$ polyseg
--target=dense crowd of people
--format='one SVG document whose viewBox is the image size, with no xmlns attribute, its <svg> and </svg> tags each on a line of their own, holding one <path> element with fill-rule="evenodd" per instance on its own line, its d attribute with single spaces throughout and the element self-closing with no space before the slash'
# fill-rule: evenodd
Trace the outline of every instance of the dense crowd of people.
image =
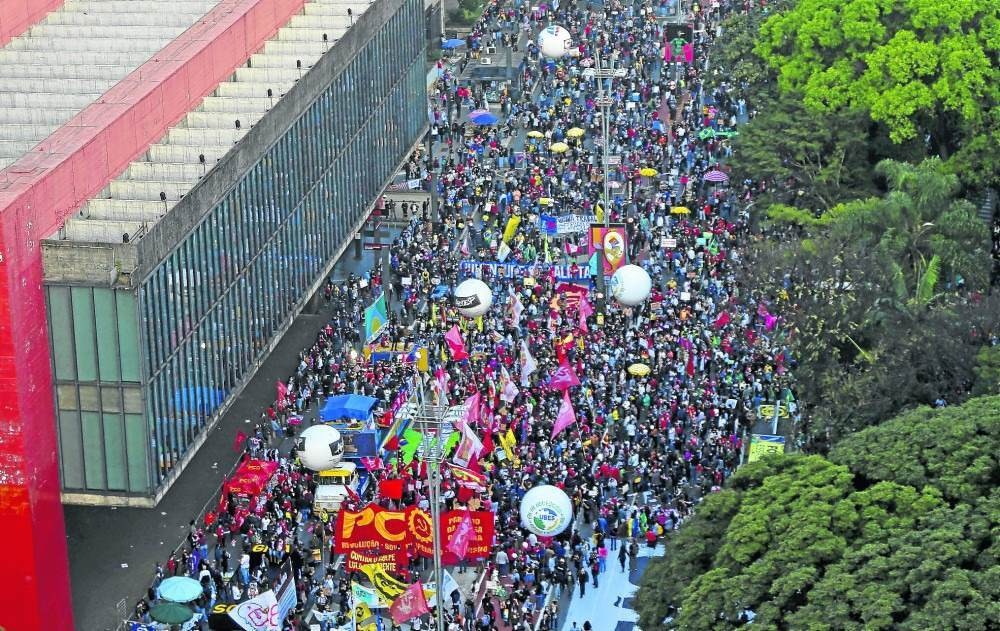
<svg viewBox="0 0 1000 631">
<path fill-rule="evenodd" d="M 641 546 L 652 546 L 682 522 L 702 496 L 719 488 L 739 463 L 751 413 L 763 402 L 784 398 L 794 410 L 793 360 L 779 337 L 781 296 L 750 295 L 737 281 L 741 242 L 750 238 L 742 209 L 754 194 L 754 182 L 720 186 L 704 179 L 728 154 L 728 134 L 749 111 L 739 87 L 720 82 L 709 92 L 704 79 L 704 52 L 718 34 L 717 24 L 727 11 L 760 10 L 756 5 L 718 1 L 681 7 L 695 40 L 673 52 L 663 16 L 673 14 L 673 0 L 655 4 L 609 0 L 602 4 L 556 4 L 538 9 L 496 1 L 488 3 L 482 20 L 465 42 L 468 59 L 490 39 L 524 47 L 520 93 L 501 89 L 498 103 L 488 103 L 485 90 L 459 78 L 457 67 L 444 63 L 430 97 L 436 158 L 416 157 L 405 169 L 433 186 L 437 202 L 403 209 L 408 222 L 391 247 L 390 269 L 376 268 L 323 289 L 334 314 L 286 382 L 287 393 L 264 412 L 246 446 L 248 456 L 277 460 L 280 467 L 265 492 L 248 502 L 224 495 L 216 509 L 191 526 L 186 548 L 157 570 L 157 578 L 185 573 L 202 581 L 205 596 L 194 604 L 202 612 L 268 588 L 277 566 L 288 558 L 295 572 L 300 604 L 285 627 L 303 629 L 311 606 L 323 631 L 346 624 L 351 610 L 349 583 L 362 577 L 333 570 L 333 518 L 310 510 L 317 480 L 272 438 L 291 435 L 331 395 L 354 392 L 374 396 L 387 407 L 415 376 L 407 361 L 369 362 L 358 351 L 362 309 L 384 290 L 391 306 L 386 339 L 427 347 L 432 367 L 428 385 L 438 399 L 458 404 L 479 392 L 483 405 L 476 429 L 486 446 L 477 459 L 489 486 L 474 499 L 456 493 L 458 486 L 446 469 L 443 489 L 448 508 L 474 501 L 496 514 L 493 555 L 477 569 L 495 572 L 506 598 L 489 598 L 478 608 L 476 594 L 448 595 L 452 610 L 443 612 L 449 629 L 557 629 L 558 607 L 545 605 L 547 591 L 587 593 L 610 564 L 634 567 Z M 654 283 L 650 297 L 638 308 L 622 308 L 592 285 L 581 300 L 578 278 L 557 278 L 556 263 L 575 272 L 589 267 L 586 231 L 553 235 L 542 228 L 541 217 L 575 214 L 605 218 L 626 225 L 628 260 L 645 268 Z M 538 538 L 519 524 L 519 500 L 537 484 L 557 484 L 573 499 L 575 526 L 553 539 Z M 446 290 L 465 278 L 462 261 L 497 261 L 503 248 L 506 263 L 522 265 L 514 276 L 482 273 L 493 294 L 493 308 L 477 321 L 461 317 Z M 603 208 L 601 115 L 593 69 L 597 55 L 626 72 L 609 84 L 608 151 L 618 157 L 611 176 L 612 200 Z M 378 477 L 405 479 L 403 499 L 370 498 L 386 505 L 426 505 L 428 491 L 420 470 L 388 455 Z M 557 60 L 543 58 L 534 42 L 538 30 L 551 23 L 563 25 L 573 35 L 574 55 Z M 580 383 L 569 388 L 577 422 L 553 434 L 563 395 L 549 380 L 559 367 L 568 367 Z M 458 323 L 470 358 L 454 362 L 443 336 Z M 492 105 L 500 111 L 498 124 L 478 127 L 464 122 L 469 111 Z M 514 455 L 493 447 L 509 432 L 517 439 Z M 157 596 L 155 585 L 136 611 L 141 619 Z M 414 559 L 402 577 L 416 581 L 423 567 Z M 254 545 L 268 549 L 252 567 L 250 550 Z M 521 223 L 504 238 L 512 216 Z M 566 151 L 552 151 L 555 142 L 566 142 Z"/>
</svg>

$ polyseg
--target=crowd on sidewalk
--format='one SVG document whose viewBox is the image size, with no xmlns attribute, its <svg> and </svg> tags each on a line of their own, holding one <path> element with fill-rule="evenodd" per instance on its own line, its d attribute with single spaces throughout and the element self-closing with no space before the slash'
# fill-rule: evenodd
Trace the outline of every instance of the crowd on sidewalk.
<svg viewBox="0 0 1000 631">
<path fill-rule="evenodd" d="M 192 525 L 184 552 L 157 569 L 158 577 L 185 573 L 206 586 L 200 612 L 266 588 L 278 564 L 289 558 L 296 574 L 300 605 L 285 628 L 306 628 L 309 603 L 323 631 L 348 621 L 350 576 L 332 568 L 333 519 L 310 511 L 316 480 L 270 438 L 296 432 L 295 422 L 335 393 L 364 393 L 388 406 L 414 373 L 407 362 L 367 362 L 356 353 L 362 309 L 384 290 L 391 301 L 387 338 L 426 346 L 432 366 L 428 386 L 440 400 L 458 404 L 479 394 L 476 430 L 483 444 L 475 465 L 488 479 L 486 491 L 469 498 L 448 472 L 442 485 L 448 507 L 478 503 L 495 514 L 496 539 L 491 558 L 478 568 L 494 573 L 507 598 L 490 598 L 477 610 L 472 593 L 453 599 L 445 616 L 449 629 L 556 629 L 559 615 L 544 608 L 546 592 L 595 587 L 608 563 L 634 563 L 641 545 L 653 546 L 681 522 L 703 495 L 717 490 L 739 463 L 749 413 L 764 401 L 782 397 L 794 407 L 793 361 L 781 335 L 780 297 L 749 294 L 737 280 L 741 243 L 750 237 L 742 209 L 755 192 L 751 182 L 720 186 L 703 179 L 708 172 L 723 170 L 728 148 L 725 135 L 748 110 L 738 85 L 706 89 L 704 56 L 726 12 L 759 7 L 715 0 L 681 9 L 697 39 L 667 62 L 666 20 L 674 0 L 656 4 L 608 0 L 601 5 L 554 4 L 537 11 L 497 1 L 488 3 L 481 23 L 466 42 L 470 51 L 499 31 L 501 38 L 559 23 L 571 32 L 575 55 L 549 61 L 530 43 L 522 78 L 538 88 L 515 97 L 506 91 L 497 125 L 468 126 L 463 116 L 487 105 L 481 92 L 462 84 L 446 65 L 430 99 L 436 160 L 409 166 L 436 186 L 437 207 L 417 209 L 391 249 L 390 270 L 378 266 L 364 276 L 325 288 L 335 314 L 285 384 L 288 393 L 265 412 L 246 446 L 248 454 L 281 463 L 269 487 L 249 505 L 223 497 L 218 508 Z M 591 287 L 582 293 L 578 278 L 558 278 L 556 263 L 575 274 L 589 266 L 585 231 L 551 235 L 540 219 L 543 215 L 588 214 L 626 225 L 628 260 L 645 268 L 654 283 L 650 297 L 638 308 L 623 308 Z M 537 484 L 556 484 L 572 498 L 575 526 L 553 539 L 540 538 L 520 526 L 519 501 Z M 438 286 L 453 286 L 467 276 L 462 261 L 495 261 L 507 249 L 517 274 L 481 273 L 493 293 L 493 307 L 477 320 L 464 319 Z M 609 152 L 617 156 L 611 202 L 603 207 L 601 115 L 592 68 L 596 53 L 626 73 L 610 83 Z M 372 498 L 383 505 L 426 505 L 428 493 L 419 468 L 390 457 L 374 476 L 405 480 L 403 499 Z M 444 336 L 457 325 L 469 358 L 457 360 Z M 566 428 L 553 427 L 566 402 L 566 391 L 576 420 Z M 136 611 L 141 616 L 156 597 L 155 585 Z M 415 560 L 403 577 L 416 581 L 421 569 Z M 574 383 L 564 388 L 553 383 L 557 371 Z M 268 549 L 251 567 L 251 546 Z M 557 141 L 569 144 L 565 152 L 550 149 Z M 498 446 L 513 438 L 514 453 Z M 638 363 L 649 372 L 629 371 Z"/>
</svg>

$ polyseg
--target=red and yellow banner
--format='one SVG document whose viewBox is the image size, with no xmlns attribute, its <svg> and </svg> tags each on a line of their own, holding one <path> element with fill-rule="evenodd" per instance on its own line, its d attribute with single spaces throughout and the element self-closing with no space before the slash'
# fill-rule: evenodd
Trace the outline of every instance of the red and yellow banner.
<svg viewBox="0 0 1000 631">
<path fill-rule="evenodd" d="M 401 511 L 389 510 L 375 504 L 370 504 L 360 511 L 341 510 L 338 515 L 335 534 L 336 552 L 345 554 L 360 553 L 370 559 L 374 556 L 409 554 L 413 553 L 428 557 L 433 556 L 433 528 L 429 514 L 415 507 L 408 507 Z M 471 515 L 474 533 L 466 555 L 466 559 L 482 559 L 488 557 L 494 534 L 494 517 L 491 511 L 473 511 Z M 465 510 L 442 512 L 440 529 L 443 542 L 448 541 L 461 522 Z M 448 552 L 443 551 L 443 563 L 454 564 L 459 560 Z M 382 561 L 368 561 L 382 566 Z"/>
<path fill-rule="evenodd" d="M 604 275 L 611 275 L 620 267 L 627 264 L 627 239 L 626 226 L 622 224 L 612 224 L 607 226 L 592 224 L 590 231 L 590 253 L 600 251 Z"/>
</svg>

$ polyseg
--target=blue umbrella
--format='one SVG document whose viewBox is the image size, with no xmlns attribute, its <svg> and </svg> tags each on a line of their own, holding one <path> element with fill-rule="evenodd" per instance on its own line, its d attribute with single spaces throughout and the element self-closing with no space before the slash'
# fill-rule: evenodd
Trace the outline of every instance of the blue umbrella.
<svg viewBox="0 0 1000 631">
<path fill-rule="evenodd" d="M 448 39 L 442 43 L 442 48 L 446 50 L 451 50 L 465 45 L 465 41 L 462 39 Z"/>
<path fill-rule="evenodd" d="M 470 117 L 470 121 L 476 125 L 485 126 L 493 125 L 497 123 L 498 119 L 494 114 L 486 111 L 479 111 L 471 113 Z"/>
<path fill-rule="evenodd" d="M 202 595 L 203 589 L 199 581 L 192 578 L 179 576 L 167 578 L 161 582 L 158 589 L 160 599 L 166 601 L 178 603 L 186 603 L 196 600 Z"/>
</svg>

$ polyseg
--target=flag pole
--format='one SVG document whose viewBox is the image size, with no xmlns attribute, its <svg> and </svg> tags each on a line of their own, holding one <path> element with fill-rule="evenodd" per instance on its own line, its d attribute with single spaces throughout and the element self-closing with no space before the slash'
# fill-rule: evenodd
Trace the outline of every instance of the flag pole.
<svg viewBox="0 0 1000 631">
<path fill-rule="evenodd" d="M 440 537 L 441 527 L 440 492 L 440 468 L 443 452 L 442 428 L 444 423 L 444 413 L 448 407 L 440 405 L 428 406 L 421 387 L 421 404 L 420 423 L 424 432 L 425 449 L 423 457 L 427 465 L 428 483 L 433 550 L 433 574 L 436 587 L 435 599 L 436 607 L 436 631 L 445 631 L 444 622 L 444 609 L 442 589 L 442 554 Z M 430 430 L 434 430 L 434 441 L 429 440 Z"/>
</svg>

